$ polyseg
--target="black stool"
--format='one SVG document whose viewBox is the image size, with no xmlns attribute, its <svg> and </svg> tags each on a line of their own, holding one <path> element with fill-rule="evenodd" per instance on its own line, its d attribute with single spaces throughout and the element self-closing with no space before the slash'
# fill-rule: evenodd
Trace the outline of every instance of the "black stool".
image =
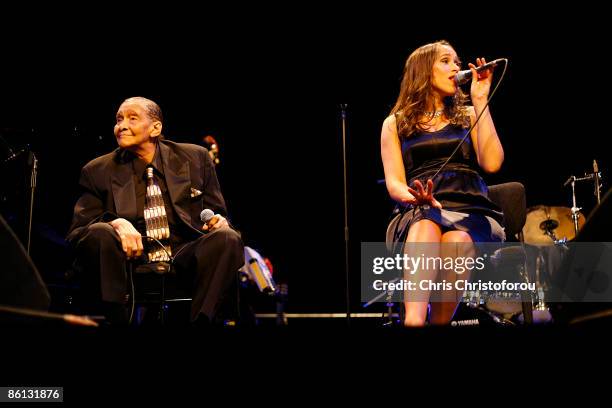
<svg viewBox="0 0 612 408">
<path fill-rule="evenodd" d="M 136 264 L 132 262 L 128 262 L 127 267 L 130 297 L 129 301 L 130 323 L 135 320 L 137 324 L 141 324 L 143 320 L 143 308 L 146 312 L 146 305 L 153 304 L 158 306 L 158 312 L 157 319 L 161 325 L 165 325 L 167 318 L 168 303 L 181 302 L 191 302 L 191 295 L 182 290 L 178 286 L 176 272 L 167 262 L 159 262 L 148 264 Z"/>
</svg>

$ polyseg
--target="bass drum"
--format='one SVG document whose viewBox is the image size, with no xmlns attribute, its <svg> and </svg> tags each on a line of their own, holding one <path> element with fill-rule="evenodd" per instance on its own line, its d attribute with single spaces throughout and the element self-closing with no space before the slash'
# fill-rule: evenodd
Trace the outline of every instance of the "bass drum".
<svg viewBox="0 0 612 408">
<path fill-rule="evenodd" d="M 524 313 L 533 314 L 533 322 L 541 323 L 551 319 L 546 304 L 546 295 L 549 288 L 551 288 L 555 272 L 562 264 L 567 249 L 562 245 L 544 246 L 522 245 L 518 244 L 514 246 L 506 247 L 495 252 L 503 252 L 503 261 L 493 262 L 495 254 L 491 257 L 491 264 L 475 278 L 487 282 L 531 283 L 536 290 L 496 290 L 482 291 L 476 295 L 482 308 L 504 319 L 523 321 Z"/>
<path fill-rule="evenodd" d="M 526 253 L 522 245 L 518 243 L 507 243 L 487 255 L 486 267 L 475 273 L 472 282 L 477 282 L 499 284 L 500 288 L 467 292 L 467 300 L 472 306 L 476 306 L 502 318 L 508 320 L 522 313 L 525 306 L 522 302 L 532 302 L 531 293 L 517 290 L 502 290 L 502 283 L 522 284 L 531 281 L 527 275 L 525 266 L 526 262 Z"/>
</svg>

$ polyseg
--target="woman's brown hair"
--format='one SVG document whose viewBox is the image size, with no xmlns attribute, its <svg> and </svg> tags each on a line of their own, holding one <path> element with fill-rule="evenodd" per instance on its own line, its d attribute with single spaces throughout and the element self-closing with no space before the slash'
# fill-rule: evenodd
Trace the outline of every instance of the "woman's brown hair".
<svg viewBox="0 0 612 408">
<path fill-rule="evenodd" d="M 452 47 L 448 42 L 442 40 L 419 47 L 406 60 L 399 96 L 390 114 L 395 115 L 399 136 L 408 137 L 428 121 L 422 121 L 424 113 L 431 110 L 433 98 L 432 86 L 431 88 L 433 67 L 442 45 Z M 444 103 L 444 113 L 452 125 L 464 127 L 469 127 L 469 118 L 468 113 L 464 105 L 467 97 L 458 86 L 454 96 L 445 98 Z"/>
</svg>

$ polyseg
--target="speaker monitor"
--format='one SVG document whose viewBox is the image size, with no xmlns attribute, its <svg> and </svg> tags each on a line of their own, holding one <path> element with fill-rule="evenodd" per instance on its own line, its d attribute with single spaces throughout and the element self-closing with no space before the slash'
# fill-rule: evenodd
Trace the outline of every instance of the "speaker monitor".
<svg viewBox="0 0 612 408">
<path fill-rule="evenodd" d="M 50 302 L 50 295 L 37 269 L 21 243 L 15 234 L 1 215 L 0 217 L 0 247 L 3 252 L 2 256 L 3 260 L 0 266 L 0 305 L 20 307 L 41 310 L 48 310 Z"/>
</svg>

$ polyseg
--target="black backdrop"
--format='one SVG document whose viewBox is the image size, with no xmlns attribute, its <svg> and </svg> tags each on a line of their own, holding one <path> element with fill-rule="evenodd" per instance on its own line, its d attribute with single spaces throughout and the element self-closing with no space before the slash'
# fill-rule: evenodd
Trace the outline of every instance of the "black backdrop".
<svg viewBox="0 0 612 408">
<path fill-rule="evenodd" d="M 561 185 L 571 175 L 582 175 L 596 158 L 605 176 L 611 165 L 604 141 L 609 130 L 606 95 L 610 88 L 606 38 L 595 14 L 587 15 L 572 9 L 556 10 L 556 14 L 520 10 L 459 16 L 434 7 L 423 11 L 396 9 L 321 9 L 243 8 L 224 10 L 141 10 L 137 5 L 132 9 L 83 11 L 82 17 L 60 17 L 63 10 L 41 10 L 36 14 L 4 15 L 0 72 L 2 78 L 0 130 L 15 151 L 29 143 L 40 161 L 34 216 L 33 258 L 46 280 L 56 280 L 71 263 L 62 241 L 71 219 L 80 167 L 91 159 L 114 148 L 112 130 L 116 108 L 125 97 L 140 95 L 156 100 L 164 110 L 166 136 L 173 140 L 197 143 L 208 133 L 218 140 L 221 150 L 219 175 L 232 220 L 243 233 L 244 241 L 272 260 L 278 280 L 289 281 L 291 311 L 344 311 L 344 255 L 342 153 L 339 103 L 348 103 L 348 193 L 353 311 L 359 311 L 359 242 L 382 241 L 392 204 L 378 180 L 383 178 L 379 146 L 380 126 L 397 96 L 404 60 L 415 47 L 439 39 L 449 39 L 465 63 L 483 55 L 489 59 L 508 57 L 511 65 L 490 107 L 507 156 L 501 172 L 485 177 L 490 184 L 515 180 L 526 184 L 528 205 L 541 204 L 571 206 L 569 190 Z M 3 166 L 3 212 L 23 237 L 25 193 L 30 179 L 22 160 Z M 587 214 L 593 205 L 592 185 L 579 187 L 579 199 Z M 577 21 L 587 22 L 586 28 L 575 29 Z M 54 11 L 53 19 L 44 13 Z"/>
</svg>

